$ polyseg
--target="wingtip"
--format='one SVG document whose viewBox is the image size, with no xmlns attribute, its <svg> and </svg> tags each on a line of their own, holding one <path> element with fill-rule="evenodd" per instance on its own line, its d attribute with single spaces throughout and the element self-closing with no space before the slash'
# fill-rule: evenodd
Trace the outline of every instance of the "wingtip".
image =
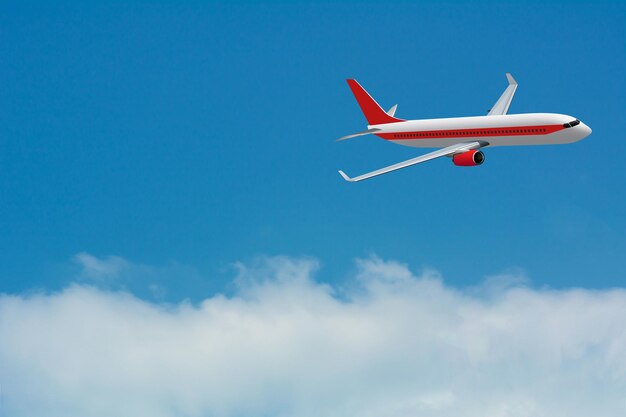
<svg viewBox="0 0 626 417">
<path fill-rule="evenodd" d="M 513 85 L 517 85 L 517 83 L 515 79 L 513 77 L 511 73 L 506 73 L 507 80 L 509 81 L 509 84 Z"/>
<path fill-rule="evenodd" d="M 341 175 L 343 179 L 349 182 L 350 182 L 354 181 L 349 177 L 341 170 L 338 171 L 340 175 Z"/>
</svg>

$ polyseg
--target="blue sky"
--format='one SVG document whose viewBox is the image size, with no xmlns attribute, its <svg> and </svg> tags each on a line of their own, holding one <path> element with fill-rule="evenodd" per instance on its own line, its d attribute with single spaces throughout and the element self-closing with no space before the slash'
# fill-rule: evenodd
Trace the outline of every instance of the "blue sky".
<svg viewBox="0 0 626 417">
<path fill-rule="evenodd" d="M 161 2 L 0 4 L 0 406 L 0 416 L 170 417 L 325 416 L 535 417 L 623 416 L 626 381 L 625 195 L 626 7 L 623 2 L 478 2 L 231 3 Z M 512 72 L 520 85 L 510 112 L 561 112 L 581 119 L 594 130 L 586 140 L 571 145 L 488 149 L 484 166 L 460 169 L 445 158 L 354 185 L 340 179 L 338 168 L 355 175 L 425 153 L 368 136 L 336 144 L 335 138 L 362 130 L 366 123 L 344 79 L 356 77 L 386 109 L 397 102 L 399 118 L 484 115 L 506 87 L 505 72 Z"/>
<path fill-rule="evenodd" d="M 339 282 L 353 270 L 352 258 L 375 255 L 408 263 L 412 268 L 435 267 L 452 285 L 473 285 L 490 275 L 521 267 L 537 286 L 603 288 L 623 285 L 626 226 L 625 118 L 626 8 L 622 2 L 554 3 L 357 3 L 312 5 L 304 3 L 139 3 L 131 4 L 3 4 L 0 8 L 0 107 L 0 292 L 19 293 L 37 288 L 58 289 L 69 284 L 67 271 L 76 255 L 85 252 L 102 259 L 115 255 L 139 264 L 194 271 L 193 276 L 175 273 L 158 278 L 175 300 L 227 290 L 234 273 L 232 263 L 264 255 L 311 256 L 321 260 L 320 280 Z M 348 184 L 338 176 L 337 168 L 354 175 L 412 157 L 423 151 L 400 147 L 369 136 L 338 144 L 333 139 L 363 129 L 366 123 L 344 80 L 356 77 L 385 108 L 397 103 L 400 118 L 423 118 L 485 114 L 507 85 L 504 72 L 512 72 L 521 85 L 509 112 L 557 112 L 581 118 L 594 132 L 583 142 L 565 146 L 486 149 L 486 164 L 465 170 L 443 159 L 358 184 Z"/>
</svg>

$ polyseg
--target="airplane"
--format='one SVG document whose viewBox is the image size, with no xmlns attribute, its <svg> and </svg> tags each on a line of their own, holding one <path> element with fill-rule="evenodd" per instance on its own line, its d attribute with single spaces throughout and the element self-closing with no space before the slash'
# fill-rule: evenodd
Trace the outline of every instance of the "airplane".
<svg viewBox="0 0 626 417">
<path fill-rule="evenodd" d="M 339 173 L 346 181 L 357 182 L 444 156 L 450 157 L 456 166 L 475 166 L 483 164 L 485 157 L 480 149 L 489 146 L 507 146 L 572 143 L 583 139 L 591 134 L 592 130 L 580 120 L 568 115 L 547 113 L 507 114 L 518 85 L 511 74 L 507 73 L 508 86 L 493 107 L 486 116 L 446 118 L 414 120 L 406 120 L 395 117 L 397 104 L 385 112 L 361 85 L 355 79 L 348 79 L 347 82 L 368 123 L 367 130 L 339 138 L 337 142 L 360 136 L 373 134 L 390 142 L 411 147 L 443 148 L 375 171 L 352 178 L 339 169 Z"/>
</svg>

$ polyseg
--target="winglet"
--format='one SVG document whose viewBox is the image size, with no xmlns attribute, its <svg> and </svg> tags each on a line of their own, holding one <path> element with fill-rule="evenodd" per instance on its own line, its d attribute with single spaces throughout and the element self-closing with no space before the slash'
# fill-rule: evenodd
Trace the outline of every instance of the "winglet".
<svg viewBox="0 0 626 417">
<path fill-rule="evenodd" d="M 516 81 L 510 73 L 506 73 L 506 76 L 508 81 L 510 85 L 518 85 Z"/>
<path fill-rule="evenodd" d="M 507 81 L 508 79 L 509 84 L 496 103 L 488 113 L 489 116 L 496 115 L 505 115 L 508 111 L 512 100 L 518 86 L 518 84 L 510 73 L 506 73 Z"/>
<path fill-rule="evenodd" d="M 349 182 L 354 182 L 354 180 L 349 177 L 341 170 L 338 170 L 339 174 L 343 177 L 343 179 Z"/>
</svg>

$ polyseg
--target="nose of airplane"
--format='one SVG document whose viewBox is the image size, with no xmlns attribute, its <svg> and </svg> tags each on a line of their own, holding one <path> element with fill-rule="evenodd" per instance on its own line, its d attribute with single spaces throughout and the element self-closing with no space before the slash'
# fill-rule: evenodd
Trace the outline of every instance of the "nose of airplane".
<svg viewBox="0 0 626 417">
<path fill-rule="evenodd" d="M 584 138 L 588 136 L 592 133 L 592 129 L 590 127 L 583 123 L 581 123 L 581 127 L 584 133 L 583 139 Z"/>
</svg>

